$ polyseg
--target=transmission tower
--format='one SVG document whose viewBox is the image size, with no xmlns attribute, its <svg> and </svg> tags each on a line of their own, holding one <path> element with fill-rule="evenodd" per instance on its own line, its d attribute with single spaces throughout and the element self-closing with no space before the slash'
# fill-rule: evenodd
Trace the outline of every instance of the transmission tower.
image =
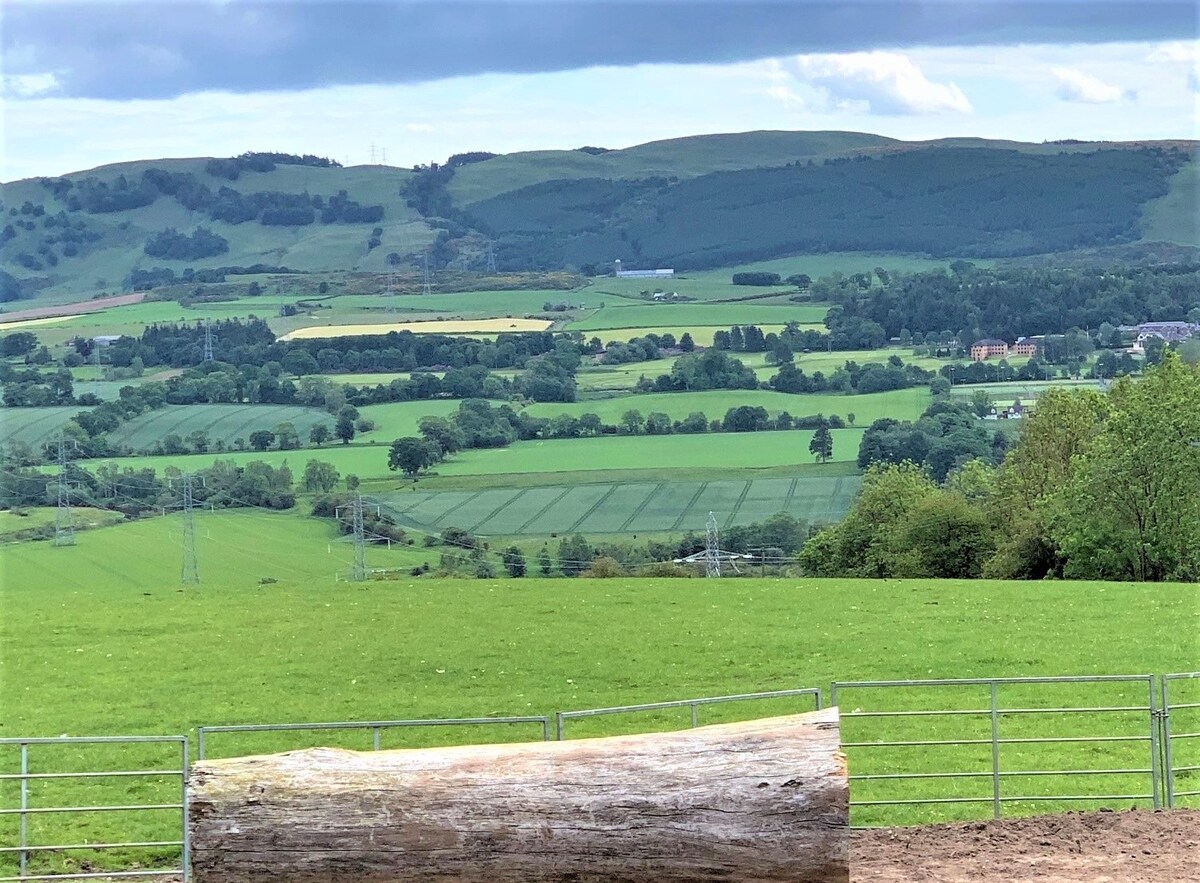
<svg viewBox="0 0 1200 883">
<path fill-rule="evenodd" d="M 210 362 L 214 360 L 213 351 L 213 336 L 209 318 L 206 317 L 204 326 L 205 332 L 203 359 L 204 362 Z"/>
<path fill-rule="evenodd" d="M 58 440 L 58 499 L 56 515 L 54 546 L 68 546 L 76 544 L 70 505 L 70 492 L 73 483 L 67 480 L 66 439 L 60 434 Z"/>
<path fill-rule="evenodd" d="M 398 311 L 394 288 L 394 270 L 390 268 L 388 269 L 386 296 L 387 302 L 387 312 L 393 314 Z"/>
<path fill-rule="evenodd" d="M 706 549 L 706 577 L 721 577 L 720 556 L 717 520 L 715 514 L 709 511 L 707 522 Z"/>
<path fill-rule="evenodd" d="M 423 286 L 423 295 L 431 295 L 431 277 L 429 265 L 429 253 L 427 248 L 423 255 L 423 273 L 424 277 Z"/>
<path fill-rule="evenodd" d="M 184 585 L 197 585 L 201 582 L 195 545 L 195 536 L 193 516 L 193 477 L 191 473 L 184 473 L 182 477 L 183 487 L 182 509 L 184 516 L 183 536 L 182 540 L 183 554 L 181 581 Z"/>
<path fill-rule="evenodd" d="M 366 580 L 367 572 L 365 556 L 364 502 L 361 494 L 356 494 L 350 508 L 350 519 L 353 533 L 352 537 L 354 548 L 354 559 L 350 574 L 351 580 L 356 581 Z M 339 519 L 343 517 L 341 507 L 334 511 Z M 378 515 L 379 509 L 376 505 L 375 509 Z"/>
<path fill-rule="evenodd" d="M 488 244 L 487 260 L 486 269 L 489 274 L 497 273 L 493 242 L 489 239 Z"/>
</svg>

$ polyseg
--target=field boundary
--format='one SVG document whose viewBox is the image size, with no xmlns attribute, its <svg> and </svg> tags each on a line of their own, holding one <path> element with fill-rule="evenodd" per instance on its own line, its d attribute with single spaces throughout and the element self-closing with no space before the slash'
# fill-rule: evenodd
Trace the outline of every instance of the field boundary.
<svg viewBox="0 0 1200 883">
<path fill-rule="evenodd" d="M 1200 797 L 1200 789 L 1177 790 L 1171 783 L 1200 771 L 1200 763 L 1184 756 L 1182 764 L 1172 748 L 1200 738 L 1200 728 L 1176 731 L 1170 726 L 1171 714 L 1200 713 L 1200 698 L 1171 702 L 1170 688 L 1200 683 L 1200 673 L 941 679 L 899 681 L 833 681 L 828 695 L 834 708 L 849 695 L 875 692 L 902 700 L 894 707 L 842 712 L 842 748 L 853 763 L 864 752 L 903 748 L 920 752 L 950 748 L 982 749 L 991 759 L 986 769 L 962 768 L 850 774 L 852 794 L 855 784 L 933 782 L 940 795 L 850 801 L 852 814 L 855 808 L 932 806 L 987 807 L 992 818 L 1002 818 L 1006 805 L 1069 805 L 1083 802 L 1175 808 Z M 20 838 L 16 846 L 0 846 L 0 863 L 20 858 L 16 876 L 0 864 L 0 883 L 38 880 L 101 878 L 117 876 L 187 876 L 189 847 L 187 816 L 188 735 L 163 736 L 15 737 L 0 739 L 0 748 L 18 746 L 22 754 L 20 772 L 0 775 L 0 780 L 20 783 L 20 804 L 10 807 L 11 791 L 0 802 L 0 819 L 16 816 L 20 821 Z M 121 812 L 137 810 L 180 811 L 182 822 L 181 839 L 49 846 L 29 843 L 25 829 L 30 816 L 43 813 L 70 815 L 101 811 Z M 82 805 L 30 806 L 29 781 L 78 778 L 109 779 L 141 776 L 180 777 L 180 802 L 97 806 Z M 31 773 L 27 757 L 30 744 L 178 744 L 180 764 L 170 769 L 130 769 L 120 766 Z M 373 750 L 380 750 L 380 733 L 386 729 L 448 726 L 532 724 L 541 726 L 543 740 L 550 740 L 550 715 L 495 717 L 200 726 L 196 730 L 198 759 L 205 759 L 207 738 L 216 733 L 333 730 L 371 730 Z M 60 874 L 28 873 L 28 856 L 35 851 L 178 849 L 172 869 L 127 870 L 126 866 L 107 870 Z M 816 709 L 823 708 L 821 689 L 808 687 L 554 712 L 555 738 L 564 740 L 566 722 L 590 717 L 688 709 L 691 727 L 699 726 L 699 707 L 810 696 Z M 1112 753 L 1141 752 L 1145 766 L 1118 765 L 1096 769 L 1007 769 L 1000 764 L 1002 749 L 1009 746 L 1015 753 L 1030 745 L 1057 744 L 1095 755 L 1087 746 L 1116 745 Z M 986 723 L 987 738 L 905 738 L 847 739 L 846 728 L 862 721 L 884 722 L 894 730 L 906 721 L 936 718 L 960 720 L 979 717 Z M 942 690 L 984 689 L 989 698 L 985 707 L 926 706 L 923 697 Z M 1034 702 L 1007 708 L 999 702 L 1001 689 L 1026 690 L 1026 698 L 1056 687 L 1068 687 L 1070 704 Z M 1080 794 L 1067 790 L 1092 777 L 1146 783 L 1145 792 Z M 1003 736 L 1005 722 L 1019 717 L 1047 719 L 1057 726 L 1043 735 L 1020 738 Z M 1027 781 L 1066 781 L 1062 787 L 1046 786 L 1047 794 L 1007 796 L 1001 790 L 1006 777 Z M 1079 701 L 1078 692 L 1100 687 L 1145 692 L 1145 699 Z M 1064 722 L 1071 717 L 1102 721 L 1125 715 L 1140 732 L 1115 724 L 1098 724 L 1082 736 Z M 973 779 L 990 784 L 990 795 L 965 797 L 954 793 L 957 782 Z M 880 819 L 865 827 L 889 827 L 895 823 Z"/>
</svg>

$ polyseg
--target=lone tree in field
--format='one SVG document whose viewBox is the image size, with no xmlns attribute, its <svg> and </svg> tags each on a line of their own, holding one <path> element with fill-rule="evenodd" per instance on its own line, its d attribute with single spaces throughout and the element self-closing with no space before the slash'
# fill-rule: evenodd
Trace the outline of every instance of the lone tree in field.
<svg viewBox="0 0 1200 883">
<path fill-rule="evenodd" d="M 330 438 L 330 431 L 328 426 L 323 423 L 319 423 L 312 426 L 309 433 L 309 441 L 319 447 Z"/>
<path fill-rule="evenodd" d="M 809 445 L 809 449 L 815 456 L 820 463 L 825 463 L 832 457 L 833 449 L 833 437 L 827 425 L 821 425 L 816 431 Z"/>
<path fill-rule="evenodd" d="M 414 476 L 440 459 L 440 451 L 435 444 L 425 439 L 416 437 L 405 437 L 394 440 L 389 451 L 388 466 L 390 470 L 401 470 L 405 475 Z"/>
<path fill-rule="evenodd" d="M 355 437 L 356 431 L 353 417 L 343 414 L 338 419 L 335 426 L 334 433 L 342 442 L 343 444 L 347 444 Z"/>
</svg>

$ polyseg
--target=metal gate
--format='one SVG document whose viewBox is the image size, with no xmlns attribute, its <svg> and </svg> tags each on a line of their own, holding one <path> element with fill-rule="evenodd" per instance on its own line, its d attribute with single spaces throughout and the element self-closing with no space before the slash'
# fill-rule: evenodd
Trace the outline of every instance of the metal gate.
<svg viewBox="0 0 1200 883">
<path fill-rule="evenodd" d="M 1200 672 L 1167 674 L 1162 676 L 1160 692 L 1161 699 L 1162 743 L 1164 762 L 1165 796 L 1167 807 L 1200 806 Z"/>
<path fill-rule="evenodd" d="M 396 720 L 388 721 L 365 721 L 314 723 L 255 724 L 249 725 L 203 726 L 197 728 L 197 745 L 198 759 L 205 759 L 210 735 L 221 733 L 275 733 L 305 731 L 318 731 L 325 732 L 370 730 L 372 734 L 371 750 L 380 750 L 382 731 L 393 729 L 514 725 L 531 724 L 540 727 L 542 740 L 549 740 L 549 719 L 545 716 L 514 716 L 506 717 Z M 287 750 L 297 746 L 276 744 L 267 747 L 269 751 Z"/>
<path fill-rule="evenodd" d="M 842 741 L 851 766 L 852 820 L 857 826 L 894 824 L 889 808 L 904 807 L 903 824 L 979 817 L 981 809 L 997 819 L 1008 809 L 1031 812 L 1072 806 L 1118 802 L 1158 807 L 1161 801 L 1160 736 L 1153 675 L 834 682 L 830 701 L 841 706 Z"/>
<path fill-rule="evenodd" d="M 188 743 L 187 736 L 138 736 L 120 737 L 2 738 L 0 744 L 0 832 L 0 881 L 13 881 L 129 877 L 183 876 L 188 863 L 187 802 Z M 119 853 L 121 866 L 140 865 L 140 870 L 114 873 L 88 871 L 102 855 Z M 109 823 L 107 818 L 120 818 L 119 824 Z"/>
<path fill-rule="evenodd" d="M 821 691 L 817 687 L 776 691 L 698 698 L 632 705 L 563 712 L 556 712 L 556 739 L 564 740 L 564 727 L 567 720 L 609 715 L 688 708 L 690 712 L 690 727 L 698 727 L 698 707 L 729 703 L 742 703 L 804 697 L 819 711 L 822 707 Z"/>
</svg>

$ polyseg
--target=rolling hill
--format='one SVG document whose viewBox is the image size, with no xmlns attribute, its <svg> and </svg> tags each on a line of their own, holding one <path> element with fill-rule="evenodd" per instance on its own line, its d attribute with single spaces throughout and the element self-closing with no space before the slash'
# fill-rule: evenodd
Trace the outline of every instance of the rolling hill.
<svg viewBox="0 0 1200 883">
<path fill-rule="evenodd" d="M 144 287 L 167 275 L 216 268 L 286 268 L 294 272 L 383 272 L 396 263 L 406 266 L 428 249 L 433 267 L 467 264 L 481 270 L 490 242 L 502 271 L 600 265 L 620 256 L 631 266 L 655 264 L 691 269 L 838 250 L 924 254 L 942 257 L 1008 257 L 1118 249 L 1127 260 L 1132 246 L 1163 242 L 1187 257 L 1198 247 L 1195 142 L 1027 144 L 966 138 L 916 143 L 849 132 L 753 132 L 674 139 L 609 151 L 601 148 L 455 156 L 446 164 L 409 170 L 382 166 L 340 167 L 314 157 L 256 154 L 230 159 L 171 159 L 128 162 L 49 179 L 29 179 L 0 185 L 1 299 L 57 303 Z M 195 278 L 208 283 L 220 273 Z"/>
</svg>

